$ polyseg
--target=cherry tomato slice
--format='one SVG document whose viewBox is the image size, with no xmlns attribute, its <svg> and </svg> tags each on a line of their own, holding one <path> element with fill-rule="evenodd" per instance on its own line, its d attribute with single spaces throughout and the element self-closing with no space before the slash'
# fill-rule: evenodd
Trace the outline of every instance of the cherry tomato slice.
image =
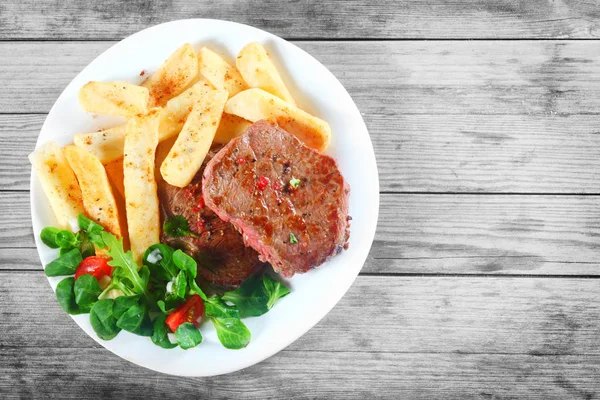
<svg viewBox="0 0 600 400">
<path fill-rule="evenodd" d="M 81 275 L 88 274 L 93 275 L 96 279 L 100 280 L 104 276 L 112 277 L 113 269 L 108 264 L 106 259 L 98 256 L 89 256 L 84 259 L 79 265 L 76 270 L 75 275 L 75 279 L 78 279 Z"/>
<path fill-rule="evenodd" d="M 176 308 L 177 309 L 170 313 L 166 319 L 166 324 L 168 325 L 172 332 L 175 332 L 178 326 L 186 322 L 190 322 L 199 327 L 200 320 L 204 313 L 205 309 L 203 302 L 200 296 L 196 294 L 189 297 L 185 303 Z"/>
</svg>

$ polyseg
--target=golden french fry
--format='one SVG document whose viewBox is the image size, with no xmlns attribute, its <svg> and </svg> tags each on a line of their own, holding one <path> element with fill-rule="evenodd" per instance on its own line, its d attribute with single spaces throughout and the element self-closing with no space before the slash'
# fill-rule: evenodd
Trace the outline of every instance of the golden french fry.
<svg viewBox="0 0 600 400">
<path fill-rule="evenodd" d="M 125 197 L 124 181 L 123 162 L 123 157 L 122 157 L 105 165 L 105 169 L 110 182 L 115 190 L 121 197 Z"/>
<path fill-rule="evenodd" d="M 130 242 L 134 260 L 139 264 L 145 251 L 150 245 L 159 243 L 160 225 L 159 206 L 157 194 L 157 186 L 154 174 L 154 165 L 155 153 L 158 142 L 159 110 L 155 109 L 146 115 L 137 116 L 128 121 L 124 149 L 124 158 L 123 163 L 126 210 Z"/>
<path fill-rule="evenodd" d="M 165 107 L 160 112 L 159 137 L 159 141 L 162 141 L 178 134 L 182 129 L 187 118 L 195 103 L 199 101 L 209 92 L 213 90 L 210 86 L 206 85 L 204 79 L 200 81 L 176 97 L 168 101 Z"/>
<path fill-rule="evenodd" d="M 236 65 L 238 70 L 249 87 L 262 89 L 278 97 L 296 107 L 296 103 L 288 90 L 265 48 L 257 42 L 253 42 L 246 45 L 239 53 L 236 60 Z"/>
<path fill-rule="evenodd" d="M 242 135 L 251 124 L 252 123 L 240 117 L 231 114 L 223 113 L 217 130 L 214 137 L 213 141 L 216 143 L 224 144 L 228 143 L 231 139 Z"/>
<path fill-rule="evenodd" d="M 123 149 L 126 131 L 126 124 L 116 127 L 95 132 L 79 134 L 75 134 L 73 140 L 75 146 L 87 150 L 100 160 L 102 164 L 106 164 L 123 157 Z"/>
<path fill-rule="evenodd" d="M 186 122 L 174 145 L 161 165 L 161 175 L 166 182 L 174 186 L 183 187 L 189 184 L 201 166 L 206 155 L 211 145 L 221 118 L 228 95 L 226 91 L 216 90 L 209 92 L 198 102 L 194 106 L 188 117 Z"/>
<path fill-rule="evenodd" d="M 76 176 L 82 193 L 84 207 L 87 214 L 91 219 L 103 226 L 109 231 L 119 237 L 122 236 L 117 206 L 105 169 L 100 160 L 85 149 L 72 145 L 63 148 L 64 155 Z"/>
<path fill-rule="evenodd" d="M 230 98 L 239 92 L 244 90 L 248 87 L 239 72 L 216 53 L 205 47 L 199 51 L 198 55 L 199 65 L 198 64 L 199 71 L 217 90 L 226 90 L 229 94 Z"/>
<path fill-rule="evenodd" d="M 78 228 L 77 220 L 78 214 L 85 214 L 81 191 L 75 175 L 61 149 L 55 142 L 49 142 L 44 145 L 29 155 L 29 159 L 33 167 L 36 171 L 43 189 L 49 201 L 56 218 L 58 222 L 58 226 L 63 229 L 71 229 L 75 232 Z"/>
<path fill-rule="evenodd" d="M 198 73 L 198 60 L 196 52 L 191 44 L 187 43 L 179 48 L 173 53 L 167 59 L 151 76 L 142 83 L 142 86 L 149 89 L 150 95 L 149 107 L 162 106 L 169 100 L 179 94 L 194 80 Z"/>
<path fill-rule="evenodd" d="M 170 151 L 174 144 L 177 138 L 175 135 L 159 143 L 156 150 L 155 161 L 155 178 L 158 184 L 163 181 L 162 176 L 160 172 L 160 167 Z"/>
<path fill-rule="evenodd" d="M 87 83 L 80 89 L 78 98 L 81 106 L 85 111 L 100 114 L 128 117 L 141 113 L 146 113 L 149 97 L 148 89 L 122 81 L 104 82 L 96 82 L 92 81 Z"/>
<path fill-rule="evenodd" d="M 325 150 L 330 142 L 331 132 L 329 124 L 325 121 L 313 116 L 298 108 L 291 105 L 277 97 L 261 89 L 253 88 L 240 93 L 228 100 L 225 109 L 226 113 L 233 114 L 253 122 L 264 119 L 277 124 L 290 133 L 292 133 L 306 145 L 319 151 Z"/>
</svg>

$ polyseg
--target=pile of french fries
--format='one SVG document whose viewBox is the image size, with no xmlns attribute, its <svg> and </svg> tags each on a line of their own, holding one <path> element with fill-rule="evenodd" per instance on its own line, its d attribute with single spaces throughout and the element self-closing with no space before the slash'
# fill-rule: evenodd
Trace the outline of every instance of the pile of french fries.
<svg viewBox="0 0 600 400">
<path fill-rule="evenodd" d="M 153 73 L 140 86 L 121 81 L 105 82 L 89 82 L 79 90 L 79 103 L 84 110 L 91 113 L 125 117 L 128 123 L 92 133 L 74 134 L 73 144 L 61 148 L 55 142 L 46 143 L 29 156 L 61 229 L 76 229 L 77 216 L 83 213 L 129 243 L 135 260 L 139 262 L 145 250 L 151 245 L 159 242 L 160 220 L 157 181 L 162 179 L 171 185 L 182 187 L 188 185 L 199 169 L 213 142 L 223 144 L 240 135 L 254 122 L 263 119 L 276 123 L 312 148 L 322 152 L 329 144 L 331 133 L 328 123 L 299 109 L 265 48 L 257 43 L 249 43 L 238 53 L 235 68 L 218 54 L 205 47 L 197 51 L 189 44 L 182 45 Z"/>
</svg>

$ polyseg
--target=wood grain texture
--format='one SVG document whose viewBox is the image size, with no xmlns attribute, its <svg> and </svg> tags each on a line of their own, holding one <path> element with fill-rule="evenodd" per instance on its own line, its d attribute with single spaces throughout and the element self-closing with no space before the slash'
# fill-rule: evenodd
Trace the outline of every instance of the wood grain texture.
<svg viewBox="0 0 600 400">
<path fill-rule="evenodd" d="M 59 307 L 45 278 L 39 273 L 0 273 L 0 301 L 3 305 L 0 322 L 0 393 L 14 396 L 44 398 L 52 395 L 114 398 L 129 397 L 142 390 L 151 398 L 165 398 L 176 386 L 179 395 L 218 398 L 397 398 L 403 395 L 409 398 L 592 398 L 599 395 L 600 351 L 595 344 L 599 334 L 600 298 L 596 280 L 583 279 L 445 278 L 412 278 L 360 277 L 339 304 L 318 324 L 305 335 L 282 352 L 266 361 L 232 375 L 199 379 L 169 377 L 140 368 L 109 353 L 87 337 Z M 22 311 L 28 312 L 27 321 L 22 320 Z M 95 368 L 88 367 L 91 359 Z"/>
<path fill-rule="evenodd" d="M 300 44 L 324 61 L 348 88 L 362 111 L 372 136 L 381 176 L 382 191 L 438 192 L 600 193 L 600 83 L 596 71 L 600 70 L 600 46 L 595 42 L 520 42 L 519 47 L 499 41 L 495 47 L 482 43 L 448 43 L 378 42 L 320 43 L 309 42 Z M 101 43 L 0 43 L 0 67 L 0 78 L 6 78 L 11 96 L 0 97 L 0 109 L 45 112 L 64 86 L 73 75 L 108 44 Z M 8 154 L 0 175 L 0 188 L 22 190 L 27 188 L 28 166 L 24 157 L 31 149 L 44 117 L 34 115 L 2 115 L 0 119 L 0 153 Z M 31 85 L 30 80 L 46 86 L 41 91 Z M 52 58 L 52 62 L 42 69 L 45 58 Z M 364 53 L 371 57 L 358 57 Z"/>
<path fill-rule="evenodd" d="M 563 193 L 600 193 L 600 116 L 592 115 L 545 116 L 471 115 L 440 116 L 436 115 L 399 115 L 395 116 L 366 116 L 378 163 L 381 190 L 385 192 L 458 192 Z M 26 156 L 33 150 L 45 115 L 29 114 L 0 115 L 0 159 L 5 160 L 0 165 L 0 190 L 25 190 L 29 189 L 30 165 Z"/>
<path fill-rule="evenodd" d="M 363 273 L 420 274 L 516 274 L 539 275 L 600 275 L 600 269 L 600 196 L 440 195 L 382 194 L 378 227 L 370 255 L 363 269 Z M 39 269 L 36 258 L 31 227 L 27 192 L 0 192 L 0 208 L 9 210 L 9 214 L 0 226 L 0 269 Z M 26 255 L 19 259 L 19 247 Z"/>
<path fill-rule="evenodd" d="M 195 2 L 183 0 L 97 0 L 91 6 L 76 0 L 35 2 L 31 0 L 7 0 L 0 6 L 0 39 L 119 39 L 151 25 L 178 19 L 193 18 L 216 18 L 249 24 L 287 38 L 505 38 L 591 38 L 600 36 L 600 11 L 594 2 L 579 0 L 575 1 L 557 0 L 550 2 L 542 0 L 515 1 L 511 0 L 435 1 L 421 0 L 405 1 L 383 0 L 375 1 L 361 0 L 320 2 L 316 0 L 298 2 L 294 1 L 256 0 L 241 2 L 230 0 L 215 2 Z"/>
<path fill-rule="evenodd" d="M 332 71 L 348 90 L 366 118 L 388 118 L 405 114 L 494 114 L 555 116 L 578 113 L 600 115 L 600 78 L 597 72 L 600 68 L 600 47 L 597 41 L 490 41 L 460 42 L 436 41 L 312 42 L 294 42 L 310 53 Z M 0 110 L 4 113 L 48 112 L 53 103 L 72 78 L 114 42 L 0 42 L 0 80 L 6 93 L 11 95 L 0 98 Z M 301 99 L 310 92 L 310 88 L 297 88 L 291 79 L 288 84 L 295 97 Z"/>
</svg>

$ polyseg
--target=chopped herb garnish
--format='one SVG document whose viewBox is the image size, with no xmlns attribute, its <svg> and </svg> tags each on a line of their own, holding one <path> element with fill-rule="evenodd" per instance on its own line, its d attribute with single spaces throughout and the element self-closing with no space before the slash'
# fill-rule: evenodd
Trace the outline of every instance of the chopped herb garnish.
<svg viewBox="0 0 600 400">
<path fill-rule="evenodd" d="M 294 244 L 298 243 L 298 241 L 296 237 L 293 233 L 290 232 L 290 244 Z"/>
<path fill-rule="evenodd" d="M 291 178 L 289 182 L 290 186 L 295 189 L 300 185 L 301 181 L 301 180 L 294 177 Z"/>
<path fill-rule="evenodd" d="M 176 238 L 180 237 L 187 236 L 197 237 L 197 235 L 190 231 L 188 221 L 184 216 L 180 215 L 173 215 L 166 220 L 163 226 L 163 230 L 165 234 L 171 237 Z"/>
</svg>

